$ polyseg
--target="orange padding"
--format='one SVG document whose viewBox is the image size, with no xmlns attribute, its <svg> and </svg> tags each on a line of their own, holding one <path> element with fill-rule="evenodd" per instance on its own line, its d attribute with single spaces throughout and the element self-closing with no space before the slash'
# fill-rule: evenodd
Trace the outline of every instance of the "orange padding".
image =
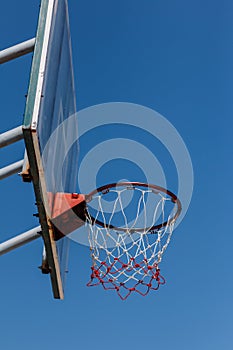
<svg viewBox="0 0 233 350">
<path fill-rule="evenodd" d="M 51 217 L 50 219 L 53 225 L 55 235 L 54 239 L 57 240 L 72 232 L 80 227 L 84 225 L 86 216 L 85 217 L 86 207 L 85 195 L 81 194 L 73 193 L 48 193 L 49 202 L 49 206 L 51 210 Z"/>
</svg>

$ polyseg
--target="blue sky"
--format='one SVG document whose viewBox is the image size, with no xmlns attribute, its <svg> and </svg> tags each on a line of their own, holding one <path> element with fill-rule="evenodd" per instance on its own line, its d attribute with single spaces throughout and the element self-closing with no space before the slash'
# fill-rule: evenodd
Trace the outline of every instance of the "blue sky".
<svg viewBox="0 0 233 350">
<path fill-rule="evenodd" d="M 52 299 L 49 277 L 40 274 L 42 244 L 39 240 L 1 257 L 1 296 L 0 307 L 1 345 L 6 350 L 18 347 L 26 349 L 48 349 L 52 346 L 57 349 L 90 349 L 149 348 L 201 350 L 233 349 L 233 337 L 232 294 L 233 290 L 231 212 L 232 204 L 231 185 L 233 170 L 231 162 L 232 136 L 232 92 L 233 70 L 232 22 L 233 8 L 230 0 L 200 1 L 147 1 L 143 3 L 137 0 L 106 1 L 91 1 L 69 0 L 69 6 L 78 110 L 97 104 L 118 101 L 140 104 L 155 110 L 168 119 L 180 133 L 191 155 L 194 171 L 195 183 L 192 201 L 188 213 L 175 232 L 161 266 L 167 282 L 158 292 L 151 292 L 147 297 L 133 296 L 123 303 L 114 293 L 104 291 L 100 288 L 87 288 L 90 261 L 88 248 L 71 242 L 69 270 L 64 302 Z M 1 223 L 0 232 L 2 241 L 37 225 L 37 219 L 31 215 L 36 212 L 32 184 L 23 184 L 17 175 L 1 182 Z M 2 65 L 0 71 L 1 133 L 22 123 L 32 57 L 30 54 L 15 61 Z M 1 3 L 0 22 L 0 49 L 35 36 L 39 5 L 39 1 L 12 1 Z M 0 166 L 22 158 L 24 147 L 22 142 L 1 151 Z"/>
</svg>

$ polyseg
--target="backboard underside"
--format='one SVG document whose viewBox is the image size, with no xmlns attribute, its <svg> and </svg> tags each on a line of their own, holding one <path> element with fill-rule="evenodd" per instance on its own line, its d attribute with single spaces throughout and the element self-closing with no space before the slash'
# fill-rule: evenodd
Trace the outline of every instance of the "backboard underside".
<svg viewBox="0 0 233 350">
<path fill-rule="evenodd" d="M 67 0 L 42 0 L 39 18 L 37 34 L 26 106 L 23 129 L 31 177 L 33 182 L 38 210 L 50 273 L 54 297 L 64 299 L 64 283 L 67 267 L 69 239 L 65 237 L 55 242 L 55 233 L 50 220 L 53 209 L 53 202 L 48 199 L 48 193 L 67 192 L 75 192 L 76 188 L 77 171 L 76 167 L 79 149 L 78 144 L 77 123 L 76 118 L 69 118 L 76 113 L 76 104 L 69 25 Z M 65 126 L 69 120 L 73 124 L 69 124 L 69 131 Z M 70 146 L 69 137 L 76 141 Z"/>
</svg>

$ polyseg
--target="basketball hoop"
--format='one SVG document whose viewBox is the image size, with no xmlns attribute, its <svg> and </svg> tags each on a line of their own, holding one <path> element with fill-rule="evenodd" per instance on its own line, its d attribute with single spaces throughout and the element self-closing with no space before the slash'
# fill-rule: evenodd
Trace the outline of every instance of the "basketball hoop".
<svg viewBox="0 0 233 350">
<path fill-rule="evenodd" d="M 155 185 L 138 182 L 119 182 L 100 187 L 85 196 L 87 204 L 86 211 L 86 224 L 88 228 L 88 235 L 92 258 L 91 277 L 87 286 L 93 286 L 102 285 L 105 290 L 115 290 L 121 299 L 125 300 L 133 291 L 143 296 L 147 295 L 150 290 L 157 290 L 159 286 L 165 283 L 165 279 L 161 276 L 159 266 L 163 255 L 170 241 L 173 231 L 175 222 L 181 211 L 181 204 L 176 195 L 164 188 Z"/>
</svg>

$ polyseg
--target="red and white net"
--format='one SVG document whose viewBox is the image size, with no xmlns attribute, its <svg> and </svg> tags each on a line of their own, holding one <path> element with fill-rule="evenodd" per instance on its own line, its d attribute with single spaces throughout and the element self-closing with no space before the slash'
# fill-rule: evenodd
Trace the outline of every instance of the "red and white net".
<svg viewBox="0 0 233 350">
<path fill-rule="evenodd" d="M 123 186 L 118 189 L 117 187 L 103 191 L 94 195 L 91 202 L 94 207 L 94 216 L 89 206 L 87 208 L 87 217 L 88 235 L 92 258 L 91 277 L 87 285 L 92 286 L 102 285 L 105 290 L 115 290 L 121 299 L 125 300 L 133 291 L 143 296 L 147 295 L 150 290 L 157 290 L 159 286 L 165 283 L 165 280 L 160 273 L 159 265 L 163 255 L 171 239 L 177 212 L 177 202 L 165 193 L 149 188 L 145 188 L 134 186 Z M 101 222 L 102 226 L 98 223 Z"/>
</svg>

